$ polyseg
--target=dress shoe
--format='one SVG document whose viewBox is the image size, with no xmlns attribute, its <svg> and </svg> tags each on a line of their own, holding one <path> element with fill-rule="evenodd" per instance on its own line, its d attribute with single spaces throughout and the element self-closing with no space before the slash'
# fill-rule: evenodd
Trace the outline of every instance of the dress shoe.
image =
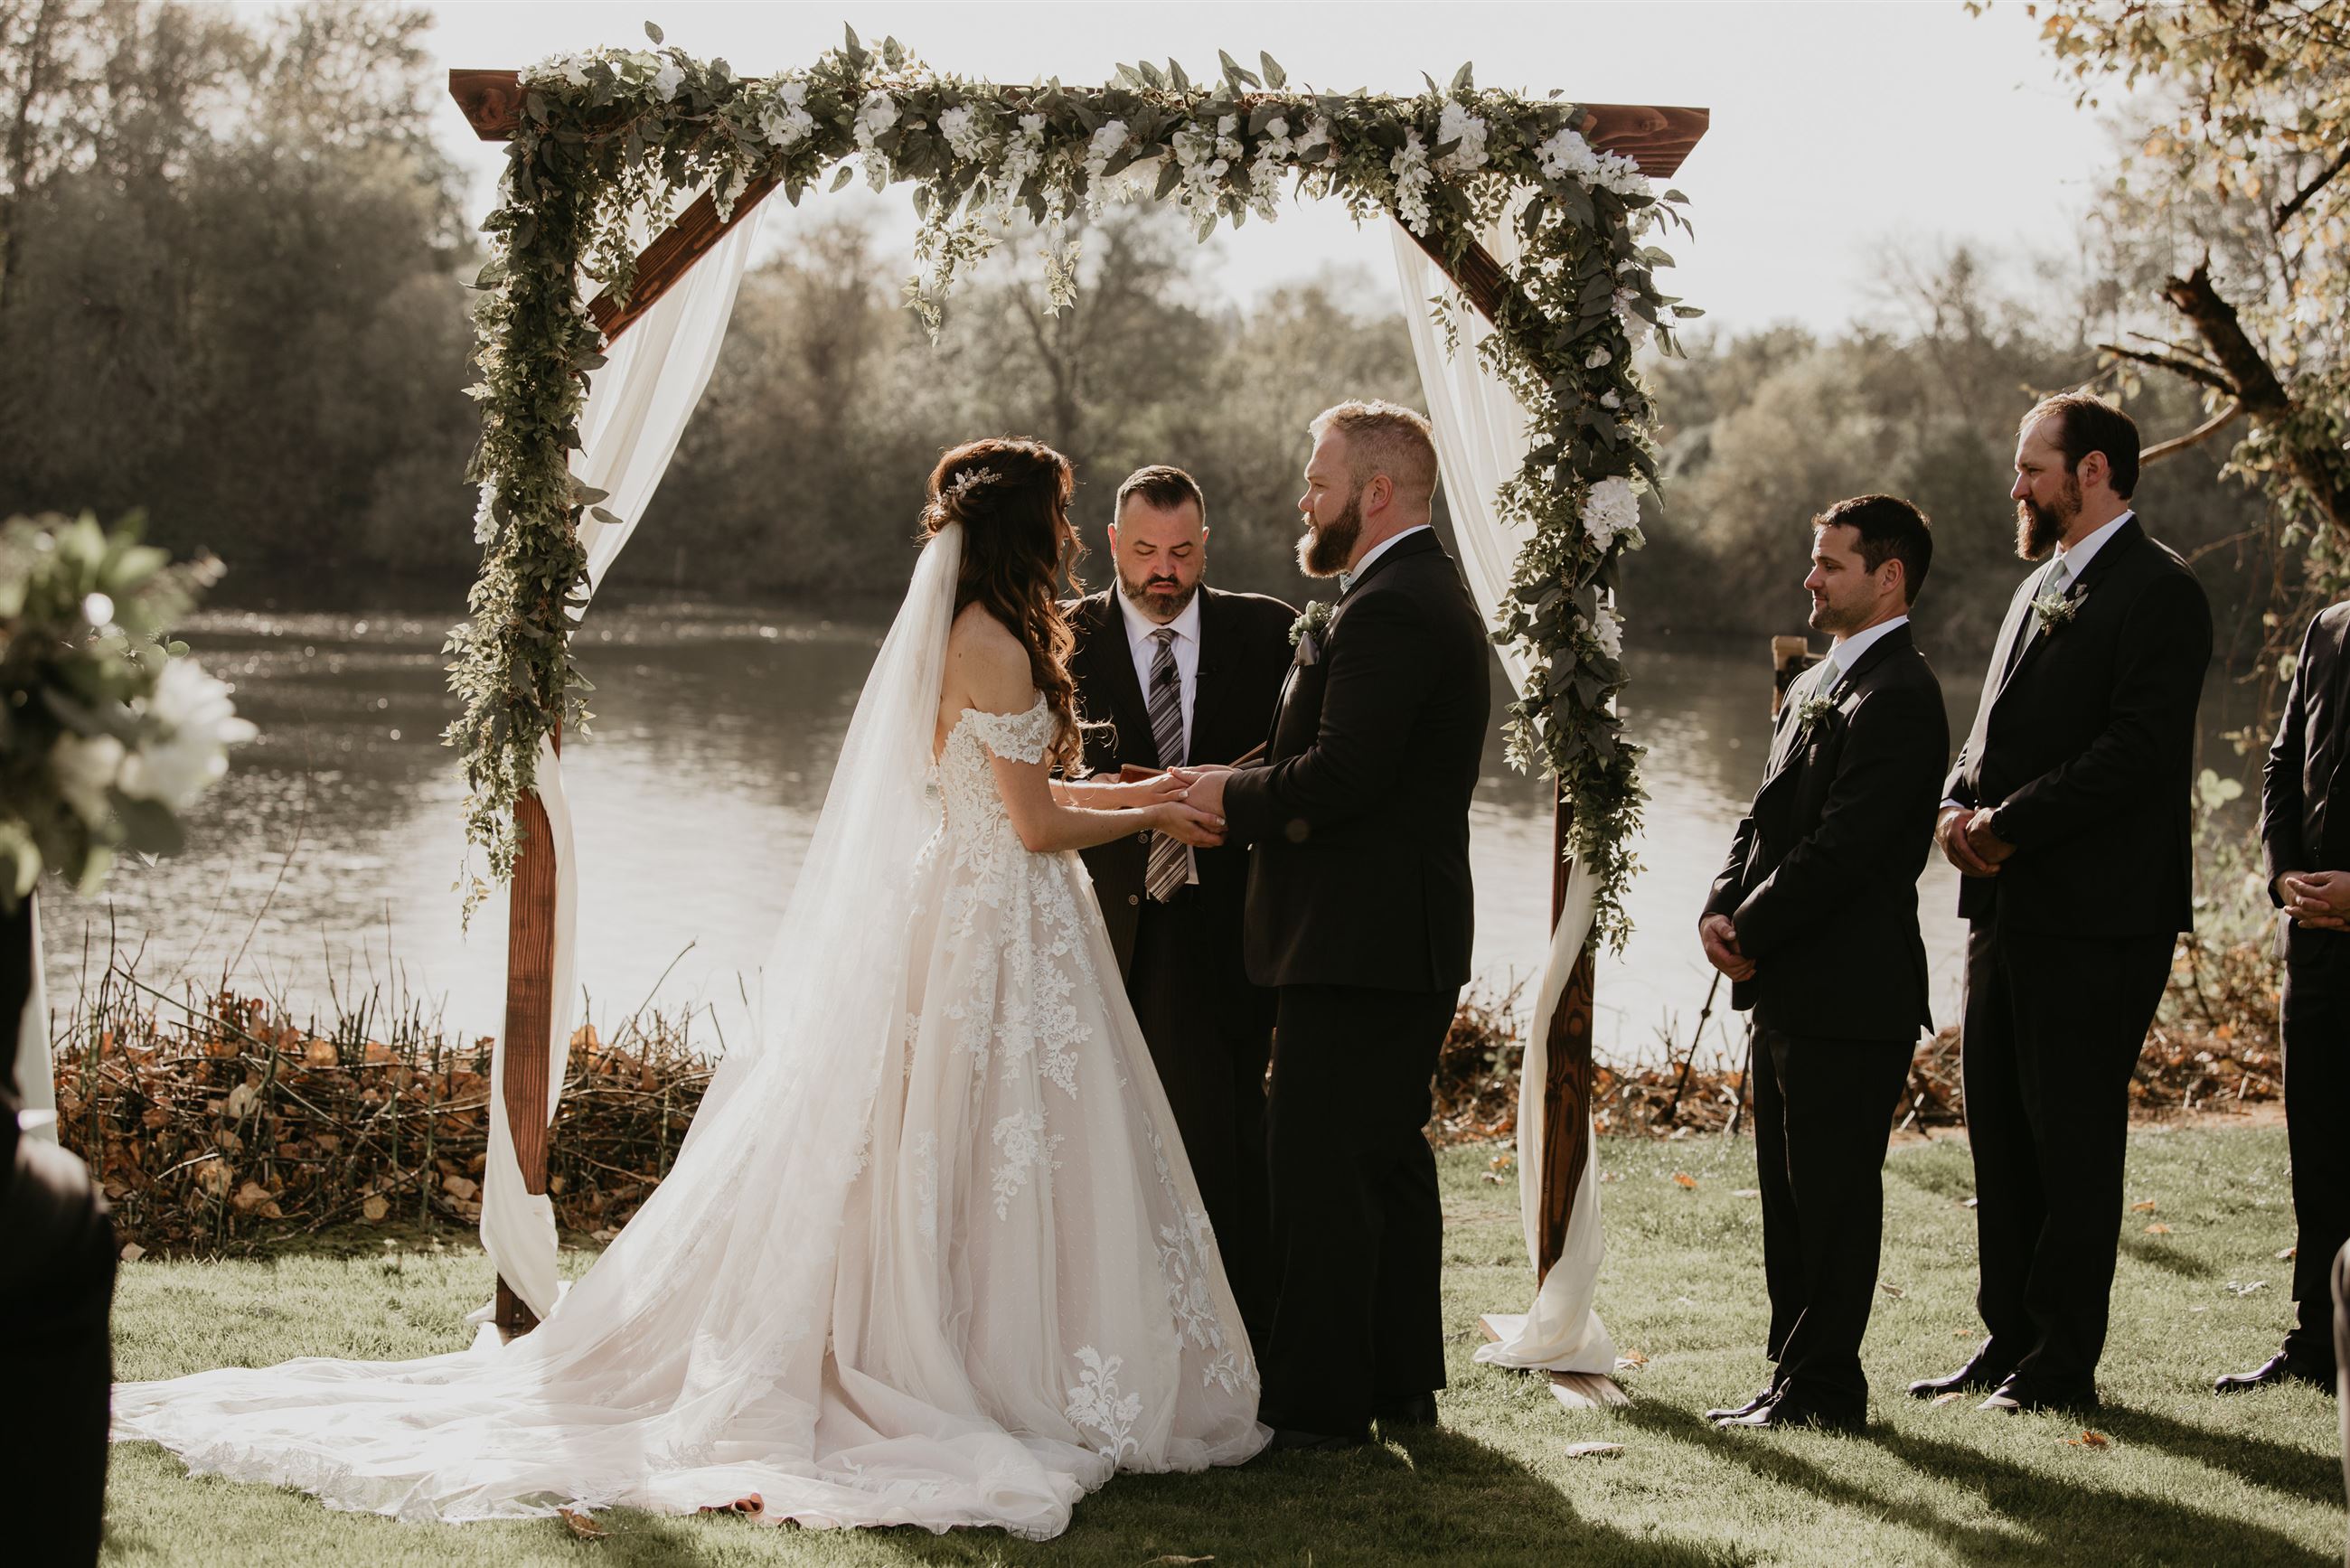
<svg viewBox="0 0 2350 1568">
<path fill-rule="evenodd" d="M 1824 1407 L 1798 1396 L 1784 1394 L 1768 1400 L 1749 1414 L 1728 1417 L 1716 1423 L 1721 1429 L 1780 1429 L 1809 1428 L 1848 1433 L 1864 1432 L 1866 1424 L 1865 1410 Z"/>
<path fill-rule="evenodd" d="M 1433 1392 L 1416 1395 L 1381 1407 L 1375 1411 L 1374 1419 L 1382 1430 L 1394 1428 L 1434 1427 L 1438 1422 L 1437 1402 Z"/>
<path fill-rule="evenodd" d="M 1778 1385 L 1768 1386 L 1740 1406 L 1709 1409 L 1704 1414 L 1707 1420 L 1717 1423 L 1751 1417 L 1771 1403 L 1778 1392 Z"/>
<path fill-rule="evenodd" d="M 2281 1351 L 2260 1367 L 2250 1372 L 2224 1375 L 2216 1379 L 2215 1392 L 2221 1394 L 2245 1392 L 2264 1386 L 2301 1383 L 2319 1387 L 2329 1393 L 2335 1392 L 2336 1383 L 2334 1369 L 2315 1367 L 2292 1358 L 2288 1353 Z"/>
<path fill-rule="evenodd" d="M 2097 1410 L 2100 1401 L 2093 1381 L 2070 1386 L 2039 1382 L 2019 1374 L 2012 1376 L 1977 1407 L 1978 1410 L 2013 1414 L 2046 1411 L 2087 1412 Z"/>
<path fill-rule="evenodd" d="M 1270 1449 L 1276 1451 L 1333 1452 L 1361 1446 L 1368 1441 L 1367 1435 L 1325 1434 L 1304 1429 L 1281 1428 L 1275 1429 Z"/>
<path fill-rule="evenodd" d="M 1999 1388 L 2009 1377 L 2012 1369 L 1987 1360 L 1983 1350 L 1979 1350 L 1970 1361 L 1955 1372 L 1940 1377 L 1920 1379 L 1908 1385 L 1908 1391 L 1912 1397 L 1930 1400 L 1947 1394 L 1989 1394 Z"/>
</svg>

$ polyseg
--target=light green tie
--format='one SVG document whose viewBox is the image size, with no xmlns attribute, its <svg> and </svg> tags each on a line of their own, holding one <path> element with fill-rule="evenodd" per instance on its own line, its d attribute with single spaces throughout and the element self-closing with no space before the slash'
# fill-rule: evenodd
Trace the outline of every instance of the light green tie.
<svg viewBox="0 0 2350 1568">
<path fill-rule="evenodd" d="M 2043 582 L 2042 594 L 2037 597 L 2043 598 L 2064 597 L 2071 580 L 2071 573 L 2068 563 L 2060 557 L 2054 565 Z M 2034 629 L 2035 633 L 2045 629 L 2043 618 L 2035 608 L 2034 615 Z"/>
</svg>

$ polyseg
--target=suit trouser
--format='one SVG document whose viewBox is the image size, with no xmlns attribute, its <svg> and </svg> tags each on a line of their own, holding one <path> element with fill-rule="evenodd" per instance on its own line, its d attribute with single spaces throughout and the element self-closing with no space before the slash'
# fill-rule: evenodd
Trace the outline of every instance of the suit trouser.
<svg viewBox="0 0 2350 1568">
<path fill-rule="evenodd" d="M 2350 1105 L 2350 938 L 2323 931 L 2294 930 L 2290 936 L 2282 1004 L 2284 1097 L 2297 1233 L 2293 1287 L 2298 1315 L 2283 1346 L 2293 1360 L 2319 1369 L 2334 1366 L 2330 1277 L 2334 1256 L 2350 1239 L 2350 1147 L 2345 1147 L 2341 1130 Z"/>
<path fill-rule="evenodd" d="M 2165 988 L 2176 940 L 2170 933 L 2102 939 L 2024 931 L 2007 938 L 1995 915 L 1974 920 L 1968 942 L 1961 1076 L 1976 1182 L 1980 1263 L 1979 1310 L 1991 1335 L 1990 1362 L 2059 1393 L 2091 1382 L 2104 1346 L 2122 1216 L 2131 1075 Z"/>
<path fill-rule="evenodd" d="M 49 1142 L 27 1140 L 19 1145 L 13 1171 L 0 1171 L 0 1344 L 18 1350 L 6 1372 L 13 1435 L 0 1449 L 0 1469 L 12 1493 L 28 1501 L 11 1529 L 11 1551 L 25 1551 L 24 1562 L 56 1564 L 89 1563 L 97 1561 L 103 1513 L 111 1376 L 109 1323 L 116 1261 L 110 1216 L 81 1161 Z"/>
<path fill-rule="evenodd" d="M 1760 1024 L 1755 1053 L 1755 1137 L 1771 1321 L 1766 1352 L 1777 1365 L 1773 1382 L 1817 1407 L 1865 1416 L 1868 1390 L 1858 1355 L 1874 1301 L 1882 1236 L 1882 1167 L 1914 1047 L 1911 1041 L 1848 1041 L 1794 1036 Z"/>
<path fill-rule="evenodd" d="M 2330 1293 L 2333 1305 L 2333 1326 L 2337 1407 L 2346 1495 L 2350 1493 L 2350 1386 L 2345 1386 L 2345 1374 L 2350 1372 L 2350 1244 L 2346 1244 L 2333 1259 Z M 2350 1564 L 2350 1546 L 2345 1546 L 2345 1564 Z"/>
<path fill-rule="evenodd" d="M 1192 1169 L 1230 1283 L 1260 1359 L 1270 1336 L 1272 1288 L 1264 1123 L 1273 996 L 1245 980 L 1235 919 L 1219 919 L 1191 886 L 1165 904 L 1146 898 L 1139 917 L 1127 986 Z"/>
<path fill-rule="evenodd" d="M 1458 989 L 1417 992 L 1333 986 L 1280 988 L 1267 1120 L 1273 1244 L 1279 1283 L 1269 1354 L 1264 1357 L 1261 1418 L 1274 1426 L 1332 1435 L 1358 1434 L 1379 1408 L 1441 1387 L 1445 1380 L 1440 1293 L 1442 1225 L 1434 1158 L 1425 1137 L 1434 1069 L 1457 1002 Z"/>
</svg>

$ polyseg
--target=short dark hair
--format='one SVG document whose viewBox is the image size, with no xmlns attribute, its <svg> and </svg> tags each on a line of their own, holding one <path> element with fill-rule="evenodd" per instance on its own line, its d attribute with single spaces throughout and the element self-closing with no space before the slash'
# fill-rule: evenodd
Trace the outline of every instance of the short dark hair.
<svg viewBox="0 0 2350 1568">
<path fill-rule="evenodd" d="M 2053 443 L 2064 457 L 2067 472 L 2076 474 L 2082 460 L 2092 452 L 2102 452 L 2107 459 L 2114 493 L 2126 499 L 2133 494 L 2140 468 L 2141 435 L 2133 419 L 2122 410 L 2085 392 L 2070 392 L 2044 398 L 2025 415 L 2019 426 L 2019 434 L 2027 433 L 2044 418 L 2055 418 Z"/>
<path fill-rule="evenodd" d="M 1865 568 L 1874 574 L 1888 558 L 1899 561 L 1904 570 L 1905 603 L 1914 605 L 1929 570 L 1933 548 L 1930 521 L 1921 510 L 1904 499 L 1886 494 L 1870 494 L 1840 501 L 1812 519 L 1814 527 L 1848 526 L 1858 532 L 1860 553 Z"/>
<path fill-rule="evenodd" d="M 1119 518 L 1129 496 L 1139 496 L 1152 508 L 1172 511 L 1187 502 L 1198 506 L 1203 524 L 1206 512 L 1204 495 L 1199 484 L 1188 472 L 1169 464 L 1140 467 L 1127 477 L 1117 492 L 1113 510 L 1113 522 Z"/>
</svg>

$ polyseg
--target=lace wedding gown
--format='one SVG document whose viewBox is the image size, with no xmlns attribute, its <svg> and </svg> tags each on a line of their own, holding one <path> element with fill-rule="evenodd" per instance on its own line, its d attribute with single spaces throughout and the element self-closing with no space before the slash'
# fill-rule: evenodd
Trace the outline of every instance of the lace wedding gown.
<svg viewBox="0 0 2350 1568">
<path fill-rule="evenodd" d="M 1029 853 L 1006 817 L 987 753 L 1035 762 L 1045 754 L 1055 719 L 1042 699 L 1020 715 L 964 711 L 930 765 L 959 533 L 932 541 L 859 708 L 766 981 L 764 1040 L 726 1058 L 668 1179 L 537 1330 L 509 1344 L 400 1364 L 310 1359 L 116 1387 L 115 1437 L 161 1442 L 200 1473 L 299 1487 L 337 1508 L 456 1521 L 619 1505 L 683 1512 L 758 1492 L 769 1521 L 819 1525 L 996 1526 L 1036 1539 L 1065 1530 L 1076 1500 L 1118 1470 L 1191 1470 L 1248 1459 L 1270 1436 L 1254 1419 L 1258 1376 L 1170 1112 L 1122 986 L 1089 882 L 1076 854 Z"/>
</svg>

